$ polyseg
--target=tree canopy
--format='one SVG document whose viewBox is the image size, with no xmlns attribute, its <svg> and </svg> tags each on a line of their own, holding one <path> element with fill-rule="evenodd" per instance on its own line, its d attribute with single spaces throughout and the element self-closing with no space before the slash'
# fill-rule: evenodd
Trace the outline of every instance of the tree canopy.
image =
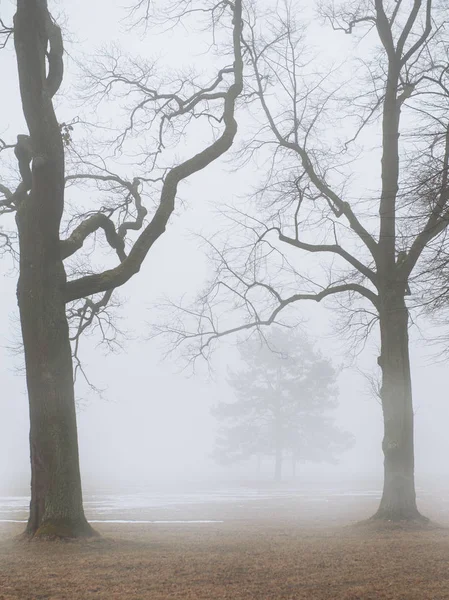
<svg viewBox="0 0 449 600">
<path fill-rule="evenodd" d="M 269 331 L 266 343 L 255 337 L 249 339 L 239 347 L 243 367 L 229 371 L 228 382 L 234 392 L 236 400 L 232 402 L 220 402 L 212 412 L 223 423 L 216 444 L 215 456 L 218 461 L 224 463 L 247 459 L 255 455 L 275 456 L 275 477 L 280 480 L 283 458 L 290 456 L 294 462 L 335 462 L 337 455 L 350 447 L 354 437 L 336 427 L 331 413 L 338 405 L 337 373 L 330 361 L 319 352 L 305 335 L 295 330 L 276 328 Z"/>
</svg>

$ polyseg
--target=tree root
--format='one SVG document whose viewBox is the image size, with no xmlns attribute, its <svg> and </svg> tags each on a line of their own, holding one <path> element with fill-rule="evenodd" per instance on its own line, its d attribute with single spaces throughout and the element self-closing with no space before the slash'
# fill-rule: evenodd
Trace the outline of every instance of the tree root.
<svg viewBox="0 0 449 600">
<path fill-rule="evenodd" d="M 34 531 L 27 530 L 24 535 L 29 539 L 38 540 L 63 540 L 100 537 L 100 534 L 94 530 L 86 520 L 76 521 L 61 519 L 57 520 L 46 520 Z"/>
</svg>

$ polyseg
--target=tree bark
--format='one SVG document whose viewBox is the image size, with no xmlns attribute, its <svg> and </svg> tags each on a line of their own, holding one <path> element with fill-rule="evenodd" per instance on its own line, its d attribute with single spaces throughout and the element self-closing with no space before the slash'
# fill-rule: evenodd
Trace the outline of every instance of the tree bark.
<svg viewBox="0 0 449 600">
<path fill-rule="evenodd" d="M 30 515 L 26 531 L 28 535 L 48 535 L 60 537 L 74 537 L 94 534 L 84 517 L 79 464 L 71 350 L 65 308 L 64 289 L 66 277 L 59 251 L 59 235 L 52 235 L 51 224 L 54 219 L 44 208 L 44 199 L 56 193 L 63 194 L 63 183 L 58 187 L 55 183 L 55 175 L 60 169 L 59 163 L 49 159 L 45 164 L 33 169 L 33 186 L 28 198 L 20 207 L 17 213 L 20 249 L 20 275 L 18 285 L 18 300 L 24 348 L 30 415 L 30 452 L 32 473 Z"/>
<path fill-rule="evenodd" d="M 45 0 L 18 0 L 14 26 L 14 32 L 22 103 L 30 135 L 29 141 L 32 154 L 19 166 L 30 173 L 29 182 L 22 181 L 23 189 L 17 208 L 16 218 L 19 235 L 20 259 L 20 273 L 17 292 L 24 348 L 30 416 L 31 491 L 30 515 L 26 531 L 29 536 L 75 537 L 95 534 L 84 517 L 79 464 L 72 361 L 68 326 L 65 310 L 65 292 L 66 276 L 61 256 L 59 229 L 64 206 L 64 149 L 59 126 L 53 109 L 52 98 L 62 80 L 62 43 L 59 30 L 50 17 Z M 48 76 L 45 62 L 48 55 Z M 29 164 L 32 157 L 32 172 Z"/>
<path fill-rule="evenodd" d="M 384 455 L 384 486 L 380 506 L 373 518 L 396 521 L 422 518 L 417 508 L 414 475 L 414 421 L 408 335 L 408 313 L 403 292 L 396 289 L 387 290 L 381 296 L 380 319 L 381 341 L 381 355 L 378 360 L 382 370 L 382 383 L 381 394 L 384 423 L 383 451 Z"/>
<path fill-rule="evenodd" d="M 39 204 L 32 202 L 21 208 L 17 217 L 20 242 L 20 276 L 18 286 L 18 300 L 24 346 L 30 417 L 31 498 L 29 519 L 26 531 L 29 536 L 48 535 L 60 537 L 74 537 L 94 534 L 84 517 L 79 464 L 72 361 L 68 327 L 65 310 L 64 292 L 65 274 L 62 261 L 49 252 L 46 236 L 42 234 L 42 222 L 38 211 L 32 209 Z"/>
</svg>

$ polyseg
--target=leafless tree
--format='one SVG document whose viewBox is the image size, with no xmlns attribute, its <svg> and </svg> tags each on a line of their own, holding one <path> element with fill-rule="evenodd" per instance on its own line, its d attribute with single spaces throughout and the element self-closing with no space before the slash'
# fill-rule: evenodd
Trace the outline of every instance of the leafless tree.
<svg viewBox="0 0 449 600">
<path fill-rule="evenodd" d="M 360 59 L 356 76 L 343 72 L 323 74 L 320 63 L 310 62 L 291 4 L 267 18 L 250 11 L 246 16 L 243 44 L 252 79 L 252 91 L 259 104 L 256 132 L 240 156 L 262 160 L 268 174 L 256 197 L 256 212 L 233 210 L 234 229 L 224 248 L 214 241 L 216 275 L 193 307 L 169 326 L 161 329 L 171 334 L 176 344 L 186 344 L 192 356 L 207 355 L 214 343 L 224 335 L 275 323 L 287 308 L 303 300 L 319 302 L 333 297 L 347 312 L 349 325 L 366 334 L 379 322 L 380 341 L 381 395 L 384 423 L 384 490 L 375 518 L 393 520 L 422 518 L 417 508 L 414 475 L 413 415 L 409 344 L 409 310 L 415 299 L 414 290 L 421 296 L 419 260 L 445 235 L 449 214 L 449 189 L 448 185 L 449 131 L 448 57 L 444 37 L 447 32 L 448 9 L 444 5 L 433 6 L 431 0 L 409 2 L 358 1 L 321 7 L 321 14 L 335 29 L 354 34 L 362 31 L 365 43 L 370 43 L 371 58 Z M 361 166 L 366 171 L 375 134 L 381 140 L 379 181 L 370 192 L 371 181 L 350 185 Z M 229 313 L 234 309 L 245 312 L 238 322 Z M 354 135 L 342 138 L 350 126 Z"/>
<path fill-rule="evenodd" d="M 174 209 L 179 185 L 186 179 L 205 168 L 229 150 L 236 134 L 235 103 L 242 90 L 243 67 L 241 46 L 242 18 L 241 0 L 216 2 L 220 15 L 223 32 L 230 33 L 229 52 L 221 57 L 225 64 L 209 81 L 186 79 L 171 87 L 145 71 L 121 72 L 117 60 L 112 68 L 91 70 L 90 90 L 93 95 L 108 96 L 119 86 L 131 102 L 139 95 L 138 103 L 130 111 L 128 124 L 116 139 L 115 150 L 121 148 L 129 136 L 136 136 L 136 121 L 144 117 L 149 150 L 137 176 L 122 176 L 112 171 L 106 158 L 85 151 L 72 154 L 69 173 L 65 172 L 65 157 L 71 144 L 73 124 L 59 123 L 52 102 L 63 81 L 63 43 L 61 31 L 49 12 L 46 0 L 18 0 L 12 28 L 1 24 L 4 43 L 14 38 L 23 111 L 29 133 L 17 135 L 17 143 L 2 142 L 1 151 L 13 150 L 18 162 L 20 181 L 14 188 L 1 183 L 1 213 L 15 213 L 20 251 L 18 300 L 25 358 L 31 425 L 30 437 L 32 474 L 30 515 L 26 531 L 29 536 L 91 536 L 94 532 L 84 517 L 78 455 L 72 356 L 67 314 L 78 319 L 74 342 L 97 318 L 97 323 L 114 290 L 138 273 L 152 246 L 165 231 Z M 187 135 L 190 123 L 200 118 L 214 123 L 208 142 L 194 154 L 176 162 L 164 153 L 169 141 L 175 143 L 178 124 Z M 77 265 L 72 259 L 98 234 L 104 236 L 115 260 L 108 269 L 99 271 Z M 94 210 L 77 214 L 69 221 L 64 200 L 66 190 L 79 183 L 95 184 L 100 200 Z M 187 11 L 191 3 L 178 2 L 181 10 Z M 61 237 L 62 223 L 69 228 L 68 235 Z M 102 192 L 113 200 L 102 204 Z M 150 192 L 153 201 L 144 206 Z M 163 169 L 157 162 L 164 156 Z M 71 262 L 67 277 L 66 265 Z"/>
</svg>

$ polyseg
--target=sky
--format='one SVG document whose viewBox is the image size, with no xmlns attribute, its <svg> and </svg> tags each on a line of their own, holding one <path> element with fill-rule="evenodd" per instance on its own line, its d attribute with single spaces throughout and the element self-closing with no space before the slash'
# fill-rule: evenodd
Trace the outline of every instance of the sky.
<svg viewBox="0 0 449 600">
<path fill-rule="evenodd" d="M 209 410 L 216 401 L 233 398 L 225 381 L 226 365 L 235 363 L 238 356 L 234 340 L 223 342 L 215 356 L 213 377 L 202 364 L 194 375 L 180 370 L 179 356 L 164 357 L 161 341 L 148 341 L 149 324 L 158 320 L 156 304 L 163 297 L 177 299 L 184 294 L 194 296 L 210 274 L 210 265 L 194 234 L 214 230 L 217 206 L 224 204 L 247 187 L 246 175 L 230 173 L 229 165 L 222 161 L 191 180 L 183 191 L 184 205 L 152 250 L 141 271 L 119 294 L 124 302 L 121 324 L 131 334 L 122 351 L 108 355 L 90 339 L 84 345 L 83 360 L 95 384 L 104 391 L 101 397 L 87 391 L 83 386 L 78 388 L 78 419 L 81 468 L 85 488 L 91 490 L 105 486 L 132 487 L 231 476 L 233 472 L 216 466 L 210 458 L 217 426 Z M 2 293 L 0 297 L 0 408 L 0 492 L 11 493 L 27 489 L 29 476 L 28 413 L 24 376 L 10 347 L 17 340 L 16 273 L 6 258 L 2 263 Z M 371 370 L 377 355 L 374 341 L 365 350 L 354 367 L 342 370 L 339 380 L 340 406 L 336 413 L 337 423 L 355 435 L 357 444 L 343 457 L 337 467 L 306 465 L 301 467 L 305 478 L 314 476 L 325 482 L 345 477 L 356 483 L 371 478 L 379 483 L 382 470 L 382 415 L 378 401 L 369 395 L 365 380 L 356 369 Z M 436 359 L 437 348 L 425 345 L 417 329 L 411 332 L 416 434 L 417 480 L 449 478 L 449 468 L 445 459 L 449 451 L 449 405 L 447 395 L 447 363 Z M 123 13 L 120 3 L 105 0 L 69 2 L 59 0 L 50 6 L 63 10 L 70 33 L 69 55 L 89 54 L 99 47 L 112 42 L 125 44 L 130 52 L 163 54 L 163 60 L 185 66 L 200 59 L 194 52 L 200 48 L 187 34 L 142 37 L 124 32 L 120 20 Z M 3 88 L 0 136 L 9 140 L 24 132 L 18 100 L 14 56 L 11 48 L 0 53 Z M 345 343 L 333 335 L 329 311 L 325 307 L 308 304 L 297 308 L 299 318 L 307 320 L 306 330 L 321 350 L 338 364 L 345 361 Z M 321 52 L 344 56 L 348 49 L 348 37 L 317 28 L 315 38 Z M 13 2 L 0 0 L 0 16 L 12 14 Z M 71 114 L 71 108 L 59 97 L 57 106 L 65 118 Z M 74 77 L 75 64 L 67 57 L 67 77 Z M 360 178 L 370 178 L 368 160 Z"/>
</svg>

